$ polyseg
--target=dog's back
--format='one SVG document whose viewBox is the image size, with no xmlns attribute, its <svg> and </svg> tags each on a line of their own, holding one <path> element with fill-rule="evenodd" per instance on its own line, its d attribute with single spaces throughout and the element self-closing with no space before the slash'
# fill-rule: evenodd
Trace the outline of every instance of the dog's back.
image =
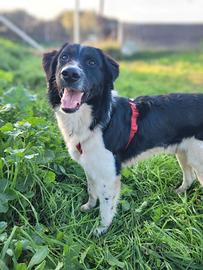
<svg viewBox="0 0 203 270">
<path fill-rule="evenodd" d="M 169 94 L 167 95 L 139 97 L 134 101 L 137 105 L 140 112 L 141 121 L 140 122 L 141 125 L 150 125 L 150 131 L 155 130 L 157 126 L 167 133 L 169 132 L 175 141 L 170 143 L 180 142 L 184 138 L 192 137 L 193 136 L 198 139 L 203 140 L 203 94 Z M 158 134 L 155 135 L 158 136 Z"/>
</svg>

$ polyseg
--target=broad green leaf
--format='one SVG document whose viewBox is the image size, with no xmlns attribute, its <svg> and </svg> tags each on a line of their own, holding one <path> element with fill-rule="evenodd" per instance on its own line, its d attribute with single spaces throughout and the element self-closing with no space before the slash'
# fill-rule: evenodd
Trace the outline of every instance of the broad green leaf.
<svg viewBox="0 0 203 270">
<path fill-rule="evenodd" d="M 28 250 L 30 248 L 31 244 L 32 243 L 28 240 L 27 239 L 23 239 L 22 242 L 23 251 L 24 250 Z"/>
<path fill-rule="evenodd" d="M 56 178 L 56 174 L 54 172 L 50 171 L 48 171 L 45 177 L 45 182 L 48 183 L 53 183 L 54 182 Z"/>
<path fill-rule="evenodd" d="M 16 245 L 15 246 L 15 256 L 17 260 L 20 256 L 21 256 L 23 248 L 23 246 L 22 241 L 17 241 Z"/>
<path fill-rule="evenodd" d="M 12 123 L 8 123 L 10 122 L 7 123 L 0 128 L 0 131 L 5 132 L 12 131 L 13 130 L 13 126 Z"/>
<path fill-rule="evenodd" d="M 19 121 L 15 123 L 15 127 L 21 127 L 19 126 L 28 127 L 33 126 L 33 127 L 41 125 L 44 125 L 48 123 L 45 121 L 46 120 L 40 117 L 27 117 L 26 119 Z"/>
<path fill-rule="evenodd" d="M 28 117 L 30 118 L 26 118 L 27 122 L 29 123 L 33 126 L 35 126 L 47 124 L 45 120 L 46 119 L 44 119 L 40 117 Z"/>
<path fill-rule="evenodd" d="M 9 202 L 7 201 L 12 200 L 16 198 L 16 194 L 10 189 L 7 189 L 6 192 L 1 192 L 0 195 L 0 201 L 2 201 L 2 203 Z"/>
<path fill-rule="evenodd" d="M 25 111 L 31 103 L 36 100 L 36 96 L 35 95 L 31 95 L 29 91 L 27 89 L 20 87 L 13 87 L 11 88 L 5 92 L 3 97 L 5 102 L 8 103 L 15 104 L 23 111 Z"/>
<path fill-rule="evenodd" d="M 23 157 L 24 156 L 25 148 L 19 149 L 13 149 L 10 147 L 8 148 L 7 148 L 3 151 L 6 153 L 10 153 L 8 154 L 14 155 L 19 157 Z"/>
<path fill-rule="evenodd" d="M 3 159 L 0 159 L 0 170 L 1 172 L 4 165 L 4 163 Z"/>
<path fill-rule="evenodd" d="M 7 187 L 9 183 L 8 179 L 0 179 L 0 193 L 4 193 L 6 189 L 6 187 Z"/>
<path fill-rule="evenodd" d="M 27 265 L 24 263 L 20 263 L 16 265 L 16 270 L 28 270 Z"/>
<path fill-rule="evenodd" d="M 0 199 L 0 213 L 6 213 L 8 210 L 8 203 L 4 203 L 4 205 Z"/>
<path fill-rule="evenodd" d="M 47 256 L 49 252 L 48 247 L 46 246 L 42 246 L 44 247 L 39 248 L 36 252 L 31 259 L 31 261 L 29 263 L 28 268 L 30 269 L 34 266 L 40 264 Z"/>
<path fill-rule="evenodd" d="M 46 149 L 44 153 L 43 162 L 46 163 L 53 161 L 55 157 L 55 155 L 54 151 L 50 150 L 51 149 Z"/>
<path fill-rule="evenodd" d="M 13 73 L 8 71 L 3 71 L 5 70 L 0 69 L 0 79 L 7 82 L 12 82 L 13 78 Z"/>
<path fill-rule="evenodd" d="M 7 232 L 3 232 L 5 233 L 0 234 L 0 242 L 3 242 L 1 243 L 5 242 L 8 237 Z"/>
<path fill-rule="evenodd" d="M 0 224 L 0 232 L 4 232 L 3 231 L 7 226 L 7 222 L 3 221 L 1 221 Z"/>
<path fill-rule="evenodd" d="M 13 250 L 9 248 L 8 250 L 7 248 L 6 254 L 11 257 L 14 255 Z"/>
<path fill-rule="evenodd" d="M 56 237 L 57 240 L 61 241 L 62 240 L 64 236 L 64 232 L 60 231 L 58 231 Z"/>
<path fill-rule="evenodd" d="M 24 134 L 26 132 L 19 130 L 15 130 L 14 128 L 14 130 L 6 132 L 6 134 L 15 138 L 16 138 L 20 135 Z"/>
<path fill-rule="evenodd" d="M 154 209 L 154 213 L 152 217 L 154 222 L 158 222 L 160 219 L 162 214 L 162 210 L 161 207 L 156 207 L 158 208 Z"/>
</svg>

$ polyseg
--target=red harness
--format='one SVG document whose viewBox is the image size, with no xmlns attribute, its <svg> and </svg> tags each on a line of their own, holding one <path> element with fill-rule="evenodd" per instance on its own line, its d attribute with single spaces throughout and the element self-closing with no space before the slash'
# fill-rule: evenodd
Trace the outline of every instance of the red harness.
<svg viewBox="0 0 203 270">
<path fill-rule="evenodd" d="M 76 146 L 77 149 L 80 154 L 82 154 L 82 150 L 81 145 L 79 142 Z"/>
<path fill-rule="evenodd" d="M 126 145 L 125 149 L 127 149 L 133 138 L 137 131 L 138 127 L 137 123 L 137 119 L 139 114 L 136 104 L 132 103 L 134 102 L 129 101 L 129 104 L 131 108 L 131 126 L 130 133 L 127 145 Z M 77 149 L 80 154 L 84 153 L 83 152 L 81 146 L 81 145 L 79 142 L 76 146 Z"/>
<path fill-rule="evenodd" d="M 137 131 L 138 127 L 137 123 L 137 119 L 139 114 L 137 107 L 134 103 L 130 101 L 129 103 L 131 108 L 131 128 L 129 137 L 128 142 L 125 148 L 126 149 L 127 149 L 133 138 Z"/>
</svg>

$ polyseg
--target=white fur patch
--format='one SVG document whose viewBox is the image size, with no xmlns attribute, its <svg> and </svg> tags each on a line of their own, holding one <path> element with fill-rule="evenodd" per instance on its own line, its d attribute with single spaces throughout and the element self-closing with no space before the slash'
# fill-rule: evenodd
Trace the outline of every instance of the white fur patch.
<svg viewBox="0 0 203 270">
<path fill-rule="evenodd" d="M 95 128 L 92 132 L 89 128 L 92 122 L 92 111 L 90 106 L 86 104 L 83 104 L 78 111 L 70 114 L 62 112 L 59 106 L 55 111 L 55 113 L 59 128 L 60 129 L 69 152 L 72 158 L 82 165 L 82 166 L 87 173 L 93 180 L 97 182 L 110 181 L 114 181 L 116 175 L 115 168 L 115 164 L 113 155 L 110 151 L 105 148 L 103 140 L 102 133 L 100 127 Z M 80 142 L 82 150 L 82 154 L 79 153 L 76 146 Z"/>
<path fill-rule="evenodd" d="M 79 65 L 79 62 L 75 61 L 71 61 L 71 62 L 67 64 L 64 66 L 63 67 L 61 71 L 62 72 L 68 68 L 75 68 L 80 70 L 81 72 L 82 70 Z"/>
<path fill-rule="evenodd" d="M 117 97 L 118 95 L 118 91 L 115 89 L 111 90 L 111 92 L 113 97 Z"/>
<path fill-rule="evenodd" d="M 66 113 L 61 110 L 60 106 L 55 109 L 55 113 L 59 128 L 62 134 L 67 147 L 69 152 L 71 156 L 74 160 L 78 161 L 80 157 L 80 154 L 77 149 L 76 146 L 79 142 L 80 143 L 82 147 L 85 140 L 86 141 L 90 136 L 91 138 L 92 133 L 89 128 L 92 122 L 92 112 L 91 107 L 86 104 L 83 104 L 78 111 L 77 111 L 73 113 Z"/>
<path fill-rule="evenodd" d="M 124 166 L 130 166 L 136 163 L 137 162 L 147 159 L 155 155 L 160 154 L 175 154 L 177 150 L 178 145 L 173 145 L 166 148 L 162 147 L 156 147 L 145 151 L 133 158 L 123 163 Z"/>
<path fill-rule="evenodd" d="M 182 142 L 179 147 L 179 151 L 186 153 L 187 157 L 187 161 L 195 170 L 203 173 L 203 141 L 198 140 L 193 137 L 188 139 L 187 139 Z"/>
</svg>

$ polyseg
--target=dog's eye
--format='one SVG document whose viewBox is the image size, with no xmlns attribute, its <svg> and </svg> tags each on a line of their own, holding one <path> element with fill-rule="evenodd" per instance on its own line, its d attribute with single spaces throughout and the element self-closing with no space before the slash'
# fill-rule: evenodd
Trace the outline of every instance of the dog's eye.
<svg viewBox="0 0 203 270">
<path fill-rule="evenodd" d="M 67 54 L 63 54 L 61 57 L 62 60 L 65 61 L 69 59 L 69 56 Z"/>
<path fill-rule="evenodd" d="M 93 59 L 89 59 L 88 58 L 87 63 L 89 66 L 94 66 L 96 63 L 97 62 Z"/>
</svg>

